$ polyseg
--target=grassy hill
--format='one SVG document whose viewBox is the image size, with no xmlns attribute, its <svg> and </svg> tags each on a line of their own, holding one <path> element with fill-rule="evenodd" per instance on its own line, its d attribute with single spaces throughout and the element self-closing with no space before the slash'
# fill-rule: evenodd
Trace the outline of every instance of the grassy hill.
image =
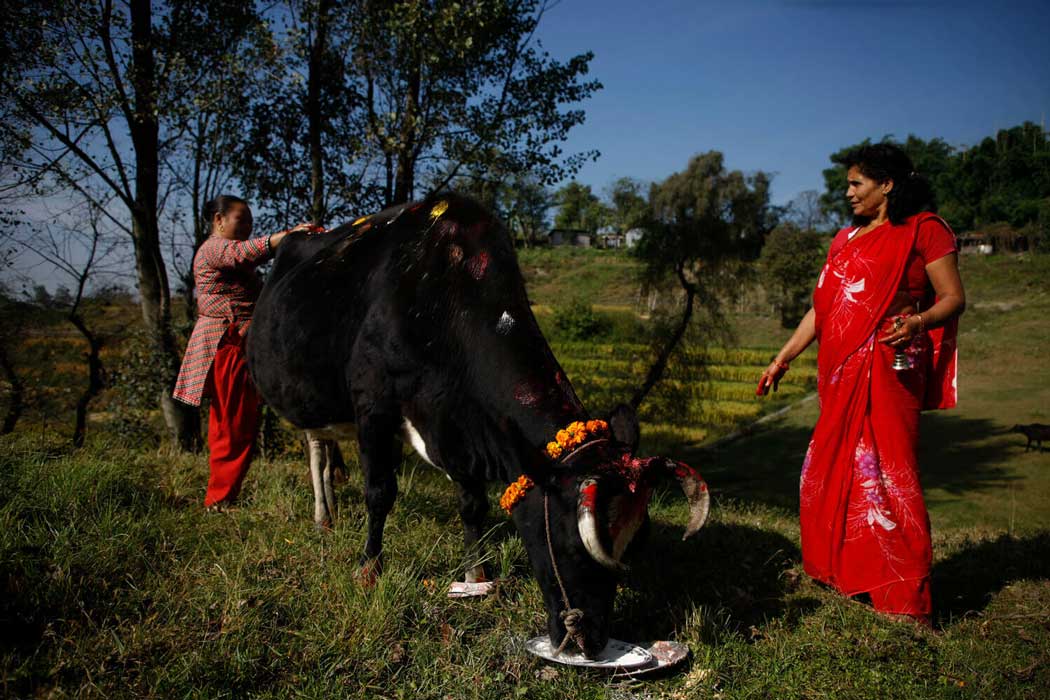
<svg viewBox="0 0 1050 700">
<path fill-rule="evenodd" d="M 683 672 L 637 685 L 538 663 L 522 649 L 523 640 L 542 631 L 543 607 L 522 547 L 502 513 L 489 516 L 492 564 L 503 580 L 499 595 L 482 601 L 448 600 L 442 590 L 460 574 L 461 545 L 455 495 L 442 475 L 411 457 L 399 480 L 401 495 L 387 527 L 387 570 L 377 590 L 362 591 L 351 576 L 365 537 L 362 482 L 351 455 L 351 480 L 339 490 L 340 520 L 332 533 L 313 532 L 305 464 L 295 452 L 253 466 L 239 510 L 215 516 L 200 509 L 207 469 L 205 456 L 172 456 L 95 430 L 86 449 L 73 453 L 53 427 L 0 437 L 0 686 L 7 697 L 115 697 L 610 698 L 1043 698 L 1050 679 L 1050 452 L 1024 452 L 1024 438 L 1007 432 L 1014 423 L 1049 422 L 1050 257 L 964 258 L 962 270 L 970 302 L 961 328 L 960 407 L 923 416 L 920 464 L 933 527 L 935 632 L 888 621 L 806 579 L 799 560 L 797 516 L 799 467 L 817 412 L 816 401 L 794 403 L 811 391 L 814 350 L 793 366 L 777 404 L 795 406 L 741 439 L 712 445 L 713 439 L 770 408 L 748 393 L 766 356 L 789 334 L 755 303 L 733 316 L 738 346 L 682 353 L 647 410 L 646 446 L 697 465 L 713 489 L 713 519 L 695 539 L 679 541 L 686 510 L 677 491 L 658 491 L 651 509 L 654 529 L 619 591 L 613 635 L 634 641 L 672 638 L 688 644 L 694 657 Z M 552 309 L 579 289 L 604 312 L 637 317 L 633 261 L 617 253 L 529 250 L 521 256 L 542 324 L 549 328 Z M 607 407 L 634 386 L 648 346 L 627 337 L 582 343 L 554 337 L 555 351 L 586 402 Z"/>
</svg>

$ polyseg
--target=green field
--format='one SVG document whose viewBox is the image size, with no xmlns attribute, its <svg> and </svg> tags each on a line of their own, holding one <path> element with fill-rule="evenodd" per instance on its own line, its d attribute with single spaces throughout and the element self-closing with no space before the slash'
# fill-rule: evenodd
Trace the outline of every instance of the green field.
<svg viewBox="0 0 1050 700">
<path fill-rule="evenodd" d="M 376 590 L 360 590 L 352 574 L 365 537 L 361 477 L 355 468 L 339 493 L 341 519 L 332 533 L 314 532 L 305 462 L 294 451 L 254 466 L 238 510 L 208 515 L 200 507 L 207 470 L 205 456 L 169 456 L 165 450 L 131 445 L 108 432 L 100 414 L 86 448 L 75 453 L 66 446 L 61 411 L 0 439 L 0 606 L 2 689 L 6 697 L 340 697 L 411 698 L 1044 698 L 1050 678 L 1050 452 L 1025 452 L 1023 437 L 1007 432 L 1014 423 L 1049 422 L 1050 257 L 965 258 L 962 266 L 970 303 L 962 324 L 959 409 L 924 415 L 920 460 L 933 528 L 935 631 L 887 621 L 809 581 L 800 570 L 796 513 L 799 466 L 818 410 L 812 400 L 815 350 L 794 363 L 779 396 L 757 400 L 752 393 L 759 371 L 788 333 L 755 302 L 734 315 L 736 346 L 680 353 L 643 410 L 643 448 L 688 461 L 702 471 L 715 496 L 711 522 L 693 540 L 679 540 L 686 509 L 676 489 L 657 492 L 651 510 L 655 526 L 620 590 L 613 634 L 629 640 L 675 639 L 689 645 L 693 659 L 681 673 L 639 684 L 541 664 L 523 651 L 523 641 L 543 629 L 544 611 L 522 547 L 501 512 L 490 515 L 491 564 L 503 579 L 499 595 L 482 601 L 449 601 L 441 591 L 460 574 L 461 545 L 455 495 L 443 476 L 410 457 L 400 478 L 401 495 L 387 526 L 387 570 Z M 636 317 L 637 288 L 630 258 L 596 252 L 531 251 L 521 256 L 541 324 L 548 328 L 549 308 L 579 290 L 608 314 Z M 651 352 L 642 340 L 623 336 L 594 343 L 553 339 L 554 350 L 584 401 L 595 410 L 608 409 L 636 387 Z M 29 336 L 74 381 L 76 356 L 55 332 Z M 735 441 L 715 442 L 774 408 L 793 407 Z"/>
</svg>

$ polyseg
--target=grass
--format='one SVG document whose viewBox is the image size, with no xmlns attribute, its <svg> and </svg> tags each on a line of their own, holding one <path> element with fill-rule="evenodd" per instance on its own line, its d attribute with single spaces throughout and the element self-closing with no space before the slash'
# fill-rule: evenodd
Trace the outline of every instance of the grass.
<svg viewBox="0 0 1050 700">
<path fill-rule="evenodd" d="M 520 543 L 501 514 L 490 516 L 490 553 L 503 582 L 499 595 L 482 601 L 452 601 L 441 594 L 459 573 L 460 533 L 454 493 L 444 478 L 412 458 L 400 476 L 401 495 L 387 525 L 387 569 L 377 590 L 362 591 L 351 576 L 364 539 L 364 508 L 358 471 L 340 490 L 341 519 L 332 533 L 313 532 L 305 463 L 294 455 L 255 463 L 239 510 L 214 516 L 199 508 L 208 467 L 202 456 L 177 456 L 119 445 L 97 432 L 88 448 L 71 453 L 55 435 L 30 432 L 0 438 L 0 694 L 9 697 L 141 697 L 610 698 L 1042 698 L 1050 675 L 1050 453 L 1025 452 L 1023 437 L 1006 432 L 1013 423 L 1046 422 L 1050 385 L 1043 355 L 1050 339 L 1047 257 L 964 260 L 970 307 L 963 319 L 960 408 L 924 415 L 921 463 L 934 534 L 935 632 L 887 621 L 809 581 L 800 570 L 796 513 L 798 468 L 816 416 L 816 402 L 803 403 L 745 438 L 709 447 L 728 426 L 700 428 L 682 421 L 643 425 L 650 444 L 700 467 L 716 498 L 711 522 L 694 540 L 680 541 L 685 507 L 676 491 L 658 491 L 651 510 L 655 525 L 619 593 L 613 636 L 634 640 L 672 638 L 688 644 L 694 656 L 684 672 L 639 684 L 620 684 L 604 676 L 544 666 L 522 650 L 523 640 L 543 629 L 543 607 Z M 697 390 L 693 375 L 672 376 L 670 389 L 734 403 L 747 375 L 787 334 L 768 318 L 743 314 L 737 331 L 755 350 L 713 352 L 711 366 L 730 368 Z M 632 372 L 641 347 L 560 343 L 556 351 L 582 392 L 613 398 Z M 793 366 L 782 401 L 789 402 L 808 392 L 813 353 Z"/>
</svg>

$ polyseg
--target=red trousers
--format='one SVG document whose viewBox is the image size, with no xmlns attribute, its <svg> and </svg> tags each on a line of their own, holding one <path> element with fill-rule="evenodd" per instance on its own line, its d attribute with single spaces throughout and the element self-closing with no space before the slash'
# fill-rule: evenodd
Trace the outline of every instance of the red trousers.
<svg viewBox="0 0 1050 700">
<path fill-rule="evenodd" d="M 210 476 L 205 499 L 205 507 L 218 503 L 235 501 L 251 462 L 255 439 L 261 416 L 261 402 L 250 377 L 243 348 L 243 340 L 236 330 L 231 330 L 221 340 L 210 372 L 206 381 L 205 395 L 211 399 L 208 432 Z"/>
</svg>

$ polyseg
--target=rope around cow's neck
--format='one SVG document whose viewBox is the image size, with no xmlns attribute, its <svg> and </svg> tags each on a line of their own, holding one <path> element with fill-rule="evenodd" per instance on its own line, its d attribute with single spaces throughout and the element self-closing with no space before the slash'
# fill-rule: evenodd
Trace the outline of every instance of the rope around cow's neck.
<svg viewBox="0 0 1050 700">
<path fill-rule="evenodd" d="M 574 640 L 580 649 L 584 653 L 583 634 L 581 626 L 584 615 L 582 610 L 571 606 L 569 599 L 558 568 L 553 550 L 549 519 L 549 498 L 545 490 L 544 495 L 544 522 L 548 550 L 554 574 L 560 590 L 565 608 L 560 614 L 560 618 L 565 626 L 566 632 L 559 646 L 553 656 L 561 655 L 570 639 Z"/>
</svg>

